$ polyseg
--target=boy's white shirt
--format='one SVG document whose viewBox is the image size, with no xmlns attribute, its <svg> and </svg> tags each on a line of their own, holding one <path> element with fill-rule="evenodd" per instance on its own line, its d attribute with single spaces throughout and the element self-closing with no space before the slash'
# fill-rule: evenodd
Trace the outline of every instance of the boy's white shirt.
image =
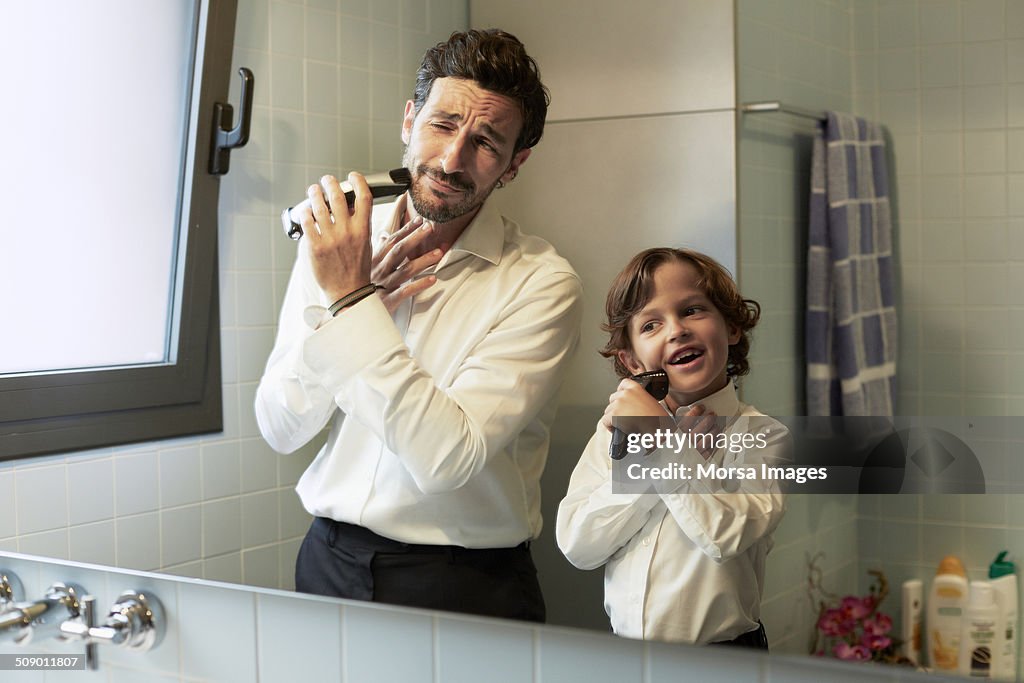
<svg viewBox="0 0 1024 683">
<path fill-rule="evenodd" d="M 632 638 L 694 643 L 729 640 L 758 627 L 766 557 L 772 546 L 771 535 L 784 513 L 784 497 L 777 484 L 745 480 L 722 485 L 712 480 L 677 481 L 655 493 L 613 493 L 608 430 L 599 424 L 571 477 L 567 494 L 559 505 L 555 532 L 560 549 L 575 566 L 589 570 L 605 564 L 605 607 L 616 635 Z M 739 401 L 731 381 L 726 387 L 698 402 L 728 420 L 724 434 L 763 434 L 766 445 L 735 453 L 720 448 L 706 460 L 691 448 L 678 454 L 652 453 L 654 460 L 690 464 L 710 462 L 727 468 L 783 464 L 792 460 L 789 432 L 782 424 Z M 675 415 L 682 416 L 690 407 L 684 405 Z"/>
</svg>

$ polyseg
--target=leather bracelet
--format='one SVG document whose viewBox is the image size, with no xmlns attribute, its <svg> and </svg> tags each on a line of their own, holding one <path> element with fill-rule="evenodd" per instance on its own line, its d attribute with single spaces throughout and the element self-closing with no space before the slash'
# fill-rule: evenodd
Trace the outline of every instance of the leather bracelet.
<svg viewBox="0 0 1024 683">
<path fill-rule="evenodd" d="M 339 299 L 330 306 L 328 310 L 332 317 L 345 308 L 354 304 L 375 293 L 382 286 L 372 283 L 368 284 L 353 291 Z"/>
</svg>

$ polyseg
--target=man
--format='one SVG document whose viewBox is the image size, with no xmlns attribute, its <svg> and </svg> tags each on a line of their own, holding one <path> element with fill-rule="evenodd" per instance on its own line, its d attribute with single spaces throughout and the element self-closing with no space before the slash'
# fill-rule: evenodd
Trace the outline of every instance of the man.
<svg viewBox="0 0 1024 683">
<path fill-rule="evenodd" d="M 295 588 L 306 592 L 543 622 L 546 613 L 528 546 L 541 529 L 539 479 L 545 463 L 558 386 L 579 337 L 581 287 L 575 272 L 545 241 L 525 235 L 486 201 L 491 191 L 513 180 L 542 134 L 548 99 L 536 65 L 513 35 L 493 30 L 459 33 L 428 51 L 418 72 L 414 100 L 407 103 L 402 128 L 405 164 L 413 178 L 410 190 L 395 203 L 374 207 L 362 175 L 349 174 L 357 200 L 349 211 L 336 178 L 327 176 L 309 189 L 297 262 L 284 300 L 277 339 L 256 395 L 256 414 L 263 435 L 276 451 L 291 452 L 309 441 L 333 420 L 327 442 L 300 480 L 296 489 L 306 509 L 316 517 L 299 551 Z"/>
</svg>

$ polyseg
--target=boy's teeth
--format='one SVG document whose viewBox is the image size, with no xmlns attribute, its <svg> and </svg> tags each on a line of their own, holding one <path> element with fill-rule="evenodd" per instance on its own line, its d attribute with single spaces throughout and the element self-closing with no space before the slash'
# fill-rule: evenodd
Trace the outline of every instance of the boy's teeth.
<svg viewBox="0 0 1024 683">
<path fill-rule="evenodd" d="M 700 356 L 702 354 L 699 352 L 692 352 L 679 356 L 670 361 L 670 364 L 674 365 L 685 364 L 690 362 Z"/>
</svg>

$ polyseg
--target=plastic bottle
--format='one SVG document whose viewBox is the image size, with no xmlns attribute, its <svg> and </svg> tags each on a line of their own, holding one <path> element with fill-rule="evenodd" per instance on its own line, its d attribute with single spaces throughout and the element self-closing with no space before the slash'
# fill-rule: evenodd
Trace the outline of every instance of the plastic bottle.
<svg viewBox="0 0 1024 683">
<path fill-rule="evenodd" d="M 962 619 L 959 653 L 959 670 L 961 674 L 976 678 L 991 679 L 1001 670 L 1000 663 L 1004 628 L 1000 608 L 996 603 L 993 587 L 987 582 L 978 581 L 970 583 L 970 597 Z"/>
<path fill-rule="evenodd" d="M 921 640 L 923 597 L 923 582 L 919 579 L 906 580 L 902 585 L 901 596 L 902 624 L 901 638 L 903 642 L 903 655 L 915 665 L 921 664 L 921 654 L 922 644 Z"/>
<path fill-rule="evenodd" d="M 994 678 L 1011 681 L 1016 680 L 1018 644 L 1018 587 L 1014 563 L 1006 559 L 1007 551 L 1002 551 L 989 567 L 989 579 L 996 596 L 996 601 L 1000 608 L 1004 627 L 1000 657 L 1000 667 Z"/>
<path fill-rule="evenodd" d="M 968 584 L 965 571 L 961 561 L 956 556 L 946 556 L 940 563 L 927 602 L 927 618 L 926 622 L 928 661 L 932 668 L 938 671 L 955 673 L 959 672 L 958 657 L 962 614 L 968 598 Z"/>
</svg>

